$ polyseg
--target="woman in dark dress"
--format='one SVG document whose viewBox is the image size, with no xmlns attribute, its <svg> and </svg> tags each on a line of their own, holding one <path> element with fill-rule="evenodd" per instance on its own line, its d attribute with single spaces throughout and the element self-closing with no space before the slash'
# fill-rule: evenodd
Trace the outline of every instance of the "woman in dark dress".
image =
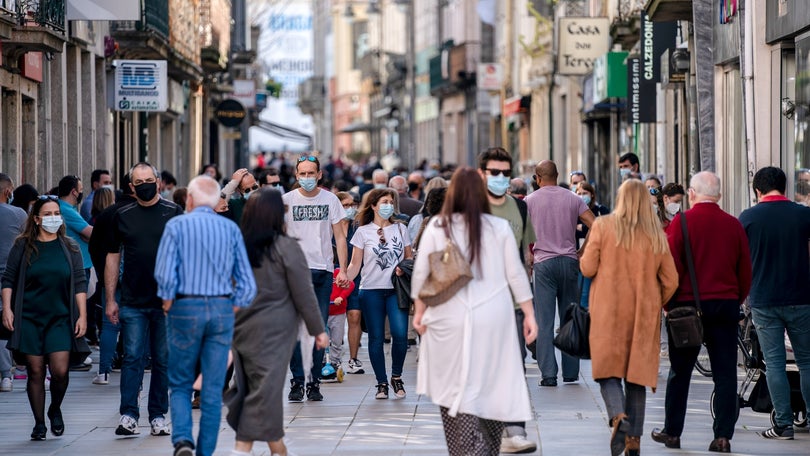
<svg viewBox="0 0 810 456">
<path fill-rule="evenodd" d="M 68 384 L 70 353 L 77 339 L 84 336 L 86 328 L 85 310 L 87 282 L 78 245 L 66 236 L 62 216 L 55 196 L 45 195 L 36 200 L 27 221 L 25 230 L 12 246 L 2 280 L 3 325 L 13 333 L 6 348 L 13 351 L 18 359 L 23 358 L 28 369 L 27 392 L 35 423 L 31 436 L 31 440 L 44 440 L 47 430 L 44 417 L 46 364 L 50 367 L 51 381 L 51 404 L 48 410 L 52 433 L 59 437 L 64 431 L 61 407 Z"/>
<path fill-rule="evenodd" d="M 329 343 L 312 284 L 310 271 L 303 252 L 297 240 L 286 235 L 284 225 L 284 205 L 280 192 L 266 187 L 257 191 L 248 201 L 242 217 L 242 231 L 258 289 L 256 297 L 249 307 L 236 313 L 232 348 L 234 359 L 234 380 L 229 390 L 225 392 L 224 402 L 228 409 L 227 421 L 236 432 L 234 455 L 250 454 L 254 441 L 267 442 L 271 453 L 286 456 L 287 450 L 284 444 L 283 395 L 286 373 L 299 334 L 299 321 L 303 321 L 309 335 L 314 336 L 317 347 L 323 350 Z"/>
</svg>

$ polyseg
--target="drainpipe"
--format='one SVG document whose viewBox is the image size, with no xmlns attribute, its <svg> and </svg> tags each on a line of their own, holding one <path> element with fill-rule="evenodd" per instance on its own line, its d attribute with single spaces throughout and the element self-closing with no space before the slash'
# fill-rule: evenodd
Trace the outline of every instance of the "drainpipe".
<svg viewBox="0 0 810 456">
<path fill-rule="evenodd" d="M 744 26 L 739 28 L 742 35 L 740 40 L 742 47 L 742 69 L 743 79 L 742 92 L 744 107 L 744 120 L 746 144 L 747 160 L 749 197 L 751 206 L 755 203 L 755 193 L 750 182 L 756 170 L 757 165 L 756 146 L 754 104 L 753 45 L 753 16 L 749 10 L 752 2 L 748 0 L 740 3 L 740 12 Z"/>
</svg>

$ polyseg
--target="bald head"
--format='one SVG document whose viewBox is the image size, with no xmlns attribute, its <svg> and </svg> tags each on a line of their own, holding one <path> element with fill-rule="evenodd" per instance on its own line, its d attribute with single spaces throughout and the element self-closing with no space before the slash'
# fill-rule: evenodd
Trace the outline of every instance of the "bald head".
<svg viewBox="0 0 810 456">
<path fill-rule="evenodd" d="M 408 188 L 408 183 L 406 179 L 400 175 L 396 175 L 389 180 L 388 186 L 393 189 L 399 193 L 403 193 L 407 192 Z"/>
<path fill-rule="evenodd" d="M 535 173 L 541 186 L 548 185 L 557 185 L 558 173 L 557 168 L 555 163 L 549 160 L 543 160 L 536 166 Z"/>
</svg>

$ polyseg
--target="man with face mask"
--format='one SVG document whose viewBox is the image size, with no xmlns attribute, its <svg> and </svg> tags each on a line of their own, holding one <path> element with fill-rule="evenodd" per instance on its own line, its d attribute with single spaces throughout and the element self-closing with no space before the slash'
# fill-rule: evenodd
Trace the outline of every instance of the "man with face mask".
<svg viewBox="0 0 810 456">
<path fill-rule="evenodd" d="M 500 147 L 491 147 L 480 154 L 478 158 L 479 168 L 478 172 L 487 188 L 491 214 L 508 220 L 512 230 L 522 259 L 527 269 L 526 259 L 531 257 L 528 246 L 536 241 L 534 229 L 529 218 L 526 203 L 507 194 L 512 174 L 512 158 L 508 151 Z M 509 454 L 516 453 L 535 452 L 537 444 L 527 439 L 524 422 L 505 423 L 504 434 L 502 438 L 500 452 Z M 526 347 L 522 329 L 525 316 L 517 303 L 513 302 L 521 352 L 521 359 L 526 358 Z"/>
<path fill-rule="evenodd" d="M 637 155 L 631 152 L 629 152 L 621 156 L 618 161 L 618 167 L 622 181 L 626 180 L 634 175 L 639 173 L 639 159 Z"/>
<path fill-rule="evenodd" d="M 345 228 L 341 222 L 346 216 L 345 211 L 339 199 L 332 193 L 319 188 L 316 183 L 323 177 L 318 157 L 305 155 L 298 158 L 296 165 L 296 176 L 300 187 L 283 195 L 283 200 L 287 209 L 285 219 L 288 235 L 299 240 L 299 244 L 304 252 L 311 274 L 312 281 L 325 327 L 327 323 L 329 304 L 333 281 L 334 263 L 332 248 L 332 237 L 334 237 L 340 271 L 334 281 L 341 287 L 349 286 L 346 274 L 348 253 Z M 301 350 L 312 350 L 311 380 L 306 384 L 306 396 L 309 401 L 322 401 L 323 397 L 319 390 L 324 351 L 313 347 L 296 347 L 290 364 L 290 368 L 293 376 L 288 400 L 292 402 L 300 402 L 304 400 L 305 374 Z"/>
<path fill-rule="evenodd" d="M 8 256 L 15 239 L 23 232 L 27 217 L 26 211 L 12 205 L 14 185 L 8 174 L 0 173 L 0 276 L 2 276 Z M 9 335 L 4 328 L 0 328 L 0 378 L 0 392 L 11 392 L 13 387 L 11 373 L 12 363 L 11 352 L 5 348 Z"/>
<path fill-rule="evenodd" d="M 120 208 L 113 217 L 110 228 L 112 235 L 107 244 L 104 277 L 106 297 L 106 315 L 113 326 L 120 323 L 124 347 L 124 355 L 120 385 L 121 397 L 119 411 L 121 417 L 115 435 L 128 436 L 138 434 L 138 422 L 140 410 L 138 400 L 144 372 L 143 359 L 148 346 L 151 350 L 152 371 L 149 389 L 148 410 L 152 436 L 163 436 L 171 434 L 165 419 L 168 408 L 168 391 L 167 362 L 168 354 L 165 315 L 162 308 L 163 302 L 157 294 L 157 283 L 154 277 L 155 265 L 159 243 L 167 222 L 174 217 L 182 214 L 183 210 L 177 205 L 160 197 L 158 189 L 160 179 L 158 171 L 150 164 L 141 161 L 130 170 L 130 189 L 134 192 L 136 201 Z M 119 270 L 122 259 L 123 265 L 119 283 Z M 120 305 L 116 294 L 116 290 L 120 290 Z"/>
<path fill-rule="evenodd" d="M 69 175 L 64 177 L 59 181 L 58 188 L 59 205 L 66 229 L 66 234 L 77 242 L 81 251 L 86 275 L 89 280 L 92 263 L 88 248 L 88 243 L 93 231 L 93 226 L 89 225 L 79 213 L 78 208 L 82 201 L 83 191 L 83 185 L 81 180 L 77 176 Z M 76 370 L 89 370 L 91 365 L 85 365 L 80 367 L 72 365 L 71 369 Z"/>
<path fill-rule="evenodd" d="M 220 197 L 227 201 L 230 214 L 225 213 L 235 222 L 239 224 L 246 203 L 251 194 L 259 189 L 259 185 L 254 176 L 245 167 L 234 172 L 231 180 L 222 190 Z"/>
<path fill-rule="evenodd" d="M 408 193 L 408 184 L 406 180 L 403 176 L 395 175 L 389 181 L 388 186 L 396 191 L 397 191 L 399 199 L 399 209 L 401 213 L 407 215 L 409 219 L 421 211 L 422 204 L 421 202 L 410 197 Z"/>
</svg>

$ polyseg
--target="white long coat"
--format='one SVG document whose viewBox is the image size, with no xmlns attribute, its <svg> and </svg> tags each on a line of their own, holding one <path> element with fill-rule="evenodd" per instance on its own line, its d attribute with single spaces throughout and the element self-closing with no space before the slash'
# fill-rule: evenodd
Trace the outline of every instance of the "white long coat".
<svg viewBox="0 0 810 456">
<path fill-rule="evenodd" d="M 526 272 L 522 266 L 513 233 L 507 220 L 490 215 L 485 215 L 482 233 L 481 270 L 473 266 L 474 279 L 446 303 L 426 309 L 422 321 L 427 328 L 420 345 L 417 382 L 417 393 L 429 396 L 435 404 L 448 408 L 451 416 L 462 413 L 493 420 L 512 422 L 532 420 L 528 390 L 519 348 L 512 294 L 517 302 L 530 300 L 532 295 Z M 444 249 L 447 240 L 435 217 L 425 229 L 421 240 L 412 278 L 412 296 L 417 297 L 429 273 L 428 255 L 432 252 Z M 455 214 L 451 233 L 462 254 L 468 257 L 467 230 L 460 216 Z"/>
</svg>

